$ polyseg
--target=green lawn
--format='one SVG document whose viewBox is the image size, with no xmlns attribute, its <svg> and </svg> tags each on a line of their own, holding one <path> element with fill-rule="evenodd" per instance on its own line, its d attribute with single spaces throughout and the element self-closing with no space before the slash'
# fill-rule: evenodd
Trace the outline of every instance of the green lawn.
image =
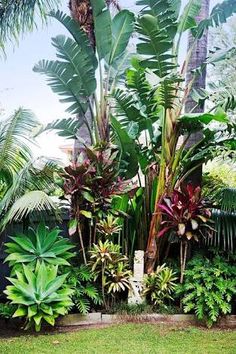
<svg viewBox="0 0 236 354">
<path fill-rule="evenodd" d="M 190 353 L 197 354 L 202 354 L 213 353 L 211 354 L 224 353 L 230 354 L 236 353 L 236 331 L 224 331 L 189 328 L 183 329 L 175 329 L 164 326 L 160 326 L 148 324 L 128 324 L 96 329 L 86 329 L 75 332 L 59 334 L 53 334 L 32 336 L 28 335 L 17 337 L 0 339 L 0 354 L 42 354 L 46 353 L 55 354 L 74 354 L 78 353 L 83 354 L 109 354 L 121 353 L 133 354 L 152 353 L 165 354 L 180 353 L 186 354 Z"/>
</svg>

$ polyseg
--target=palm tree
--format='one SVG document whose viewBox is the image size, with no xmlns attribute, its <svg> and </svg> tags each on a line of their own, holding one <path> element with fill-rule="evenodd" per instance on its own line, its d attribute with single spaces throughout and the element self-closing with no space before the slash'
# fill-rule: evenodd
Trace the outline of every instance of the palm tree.
<svg viewBox="0 0 236 354">
<path fill-rule="evenodd" d="M 56 165 L 54 161 L 50 161 L 43 158 L 33 158 L 31 147 L 33 142 L 32 135 L 32 131 L 39 124 L 31 111 L 19 107 L 12 116 L 0 121 L 0 204 L 1 226 L 3 229 L 9 221 L 20 220 L 34 210 L 53 209 L 57 208 L 52 200 L 48 195 L 46 191 L 50 191 L 55 185 L 53 181 L 53 175 Z"/>
<path fill-rule="evenodd" d="M 188 50 L 193 47 L 191 58 L 188 64 L 186 78 L 186 84 L 188 85 L 191 81 L 193 77 L 193 71 L 198 68 L 206 61 L 208 50 L 208 29 L 206 29 L 203 35 L 196 43 L 193 48 L 194 38 L 190 31 L 188 37 Z M 186 101 L 185 108 L 185 113 L 200 113 L 204 112 L 204 103 L 196 106 L 196 102 L 192 99 L 191 91 Z M 195 19 L 197 23 L 208 18 L 209 16 L 209 10 L 210 0 L 202 0 L 201 4 L 201 8 L 199 13 Z M 206 84 L 206 67 L 202 72 L 196 79 L 193 84 L 192 89 L 197 90 L 200 88 L 205 88 Z M 201 166 L 193 172 L 188 178 L 188 181 L 195 185 L 201 185 L 202 170 L 202 166 Z M 200 131 L 191 135 L 186 145 L 186 148 L 190 148 L 202 139 L 202 132 Z"/>
</svg>

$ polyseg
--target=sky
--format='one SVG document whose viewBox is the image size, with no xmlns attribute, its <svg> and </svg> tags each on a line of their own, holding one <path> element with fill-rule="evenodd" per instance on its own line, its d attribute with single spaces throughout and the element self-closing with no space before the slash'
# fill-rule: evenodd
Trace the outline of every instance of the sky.
<svg viewBox="0 0 236 354">
<path fill-rule="evenodd" d="M 7 46 L 7 60 L 0 59 L 0 108 L 3 108 L 6 116 L 11 114 L 16 109 L 20 106 L 32 110 L 43 124 L 47 123 L 56 119 L 68 117 L 68 115 L 65 111 L 66 107 L 59 100 L 57 95 L 52 92 L 46 81 L 46 77 L 33 72 L 32 68 L 41 59 L 55 59 L 55 50 L 51 43 L 51 38 L 59 34 L 67 34 L 62 25 L 57 20 L 52 20 L 46 28 L 39 25 L 38 29 L 20 39 L 19 45 L 14 48 L 10 45 Z M 63 139 L 58 137 L 53 133 L 44 134 L 39 140 L 40 154 L 52 157 L 57 157 L 61 156 L 61 152 L 59 146 L 65 143 Z M 121 8 L 126 8 L 133 9 L 135 0 L 120 0 Z M 67 1 L 65 0 L 61 8 L 62 11 L 69 13 Z M 211 0 L 211 7 L 220 1 L 215 0 Z"/>
</svg>

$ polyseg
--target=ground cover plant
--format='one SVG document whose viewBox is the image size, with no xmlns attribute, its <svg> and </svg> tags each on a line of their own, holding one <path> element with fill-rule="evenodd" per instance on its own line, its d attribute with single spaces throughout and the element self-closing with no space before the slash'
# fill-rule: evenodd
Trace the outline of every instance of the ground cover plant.
<svg viewBox="0 0 236 354">
<path fill-rule="evenodd" d="M 222 315 L 231 314 L 231 305 L 232 299 L 236 294 L 236 283 L 235 276 L 236 266 L 228 262 L 223 258 L 218 255 L 211 260 L 200 256 L 196 256 L 189 262 L 188 267 L 185 273 L 185 277 L 186 277 L 184 285 L 179 286 L 178 291 L 181 295 L 184 312 L 188 313 L 189 312 L 194 311 L 198 319 L 206 322 L 210 328 L 218 319 Z"/>
</svg>

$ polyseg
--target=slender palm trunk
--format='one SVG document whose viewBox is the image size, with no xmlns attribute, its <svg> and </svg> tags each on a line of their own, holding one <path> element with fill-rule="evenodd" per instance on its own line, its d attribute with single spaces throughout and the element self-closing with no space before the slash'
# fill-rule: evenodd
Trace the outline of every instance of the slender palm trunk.
<svg viewBox="0 0 236 354">
<path fill-rule="evenodd" d="M 204 63 L 207 57 L 208 37 L 208 31 L 205 32 L 201 39 L 196 42 L 192 55 L 187 68 L 186 83 L 188 84 L 192 79 L 192 71 Z M 186 113 L 192 112 L 196 113 L 200 113 L 204 112 L 204 104 L 195 108 L 196 102 L 191 98 L 191 91 L 186 101 L 185 108 Z M 193 173 L 188 176 L 188 181 L 195 185 L 201 185 L 202 173 L 202 166 L 193 171 Z M 196 19 L 197 23 L 209 16 L 209 8 L 210 0 L 202 0 L 202 5 L 201 10 L 199 14 Z M 202 73 L 195 81 L 192 87 L 192 89 L 198 90 L 200 88 L 205 88 L 206 84 L 206 69 L 204 69 Z M 191 135 L 185 148 L 189 148 L 198 142 L 202 139 L 202 132 L 200 131 Z M 188 41 L 188 48 L 191 48 L 193 46 L 194 40 L 190 32 L 189 34 Z"/>
</svg>

